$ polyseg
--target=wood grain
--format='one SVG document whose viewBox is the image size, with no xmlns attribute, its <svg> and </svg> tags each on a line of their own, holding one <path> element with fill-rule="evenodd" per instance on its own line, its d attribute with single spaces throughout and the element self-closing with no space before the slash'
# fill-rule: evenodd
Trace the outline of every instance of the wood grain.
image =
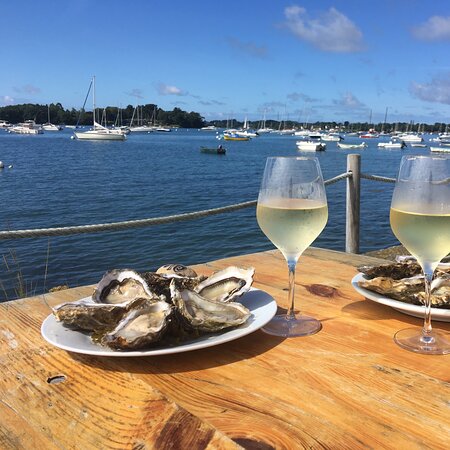
<svg viewBox="0 0 450 450">
<path fill-rule="evenodd" d="M 235 341 L 193 352 L 145 358 L 110 358 L 71 354 L 46 344 L 40 336 L 40 325 L 50 311 L 42 297 L 15 301 L 0 305 L 0 361 L 2 369 L 0 385 L 0 448 L 131 448 L 136 449 L 159 448 L 250 448 L 261 449 L 326 448 L 386 448 L 431 449 L 448 448 L 450 433 L 450 356 L 423 356 L 402 350 L 391 340 L 395 331 L 409 325 L 421 326 L 421 321 L 365 299 L 354 291 L 350 283 L 358 265 L 380 261 L 370 258 L 310 248 L 300 260 L 296 285 L 297 306 L 300 310 L 321 320 L 324 328 L 316 335 L 302 338 L 280 339 L 259 331 Z M 255 285 L 273 296 L 282 310 L 287 306 L 287 271 L 285 262 L 277 250 L 219 260 L 195 267 L 199 273 L 207 274 L 232 264 L 256 267 Z M 89 295 L 93 288 L 89 286 L 46 295 L 47 304 L 52 305 Z M 435 322 L 434 327 L 450 330 L 449 324 Z"/>
</svg>

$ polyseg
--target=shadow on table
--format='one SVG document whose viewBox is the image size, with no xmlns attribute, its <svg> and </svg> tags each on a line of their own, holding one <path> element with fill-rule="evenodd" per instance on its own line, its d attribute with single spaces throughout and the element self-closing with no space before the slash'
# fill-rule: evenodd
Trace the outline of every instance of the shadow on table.
<svg viewBox="0 0 450 450">
<path fill-rule="evenodd" d="M 106 370 L 136 373 L 178 373 L 208 369 L 231 364 L 258 356 L 278 346 L 286 338 L 272 336 L 258 330 L 251 334 L 232 341 L 215 346 L 181 353 L 174 353 L 166 355 L 137 357 L 98 357 L 74 353 L 70 353 L 71 358 L 86 365 Z"/>
<path fill-rule="evenodd" d="M 257 329 L 249 334 L 228 342 L 220 343 L 206 348 L 163 355 L 132 357 L 106 357 L 108 356 L 98 357 L 73 353 L 69 354 L 73 359 L 88 365 L 106 370 L 121 371 L 135 373 L 176 373 L 201 370 L 232 364 L 241 360 L 251 359 L 272 349 L 286 338 L 271 336 Z M 263 291 L 255 290 L 246 294 L 244 304 L 254 313 L 253 320 L 260 319 L 267 315 L 267 321 L 274 311 L 269 306 L 274 303 L 273 298 Z M 277 313 L 283 313 L 279 309 Z"/>
</svg>

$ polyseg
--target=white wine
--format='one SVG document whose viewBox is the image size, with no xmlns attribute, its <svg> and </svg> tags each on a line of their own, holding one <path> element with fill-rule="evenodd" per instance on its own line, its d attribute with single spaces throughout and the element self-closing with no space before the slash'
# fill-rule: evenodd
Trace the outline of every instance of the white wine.
<svg viewBox="0 0 450 450">
<path fill-rule="evenodd" d="M 395 235 L 399 240 L 420 263 L 436 263 L 450 253 L 450 213 L 442 214 L 435 214 L 411 212 L 396 208 L 391 208 L 390 213 L 390 219 L 391 227 Z"/>
<path fill-rule="evenodd" d="M 321 232 L 325 226 L 328 218 L 328 209 L 327 204 L 321 201 L 307 199 L 275 198 L 270 198 L 258 202 L 257 209 L 257 220 L 260 227 L 264 233 L 272 242 L 282 252 L 286 259 L 297 259 L 303 252 L 317 237 Z"/>
</svg>

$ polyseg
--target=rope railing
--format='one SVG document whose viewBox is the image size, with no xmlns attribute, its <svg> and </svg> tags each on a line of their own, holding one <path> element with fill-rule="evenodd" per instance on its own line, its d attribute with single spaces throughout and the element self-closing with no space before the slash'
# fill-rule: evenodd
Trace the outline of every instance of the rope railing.
<svg viewBox="0 0 450 450">
<path fill-rule="evenodd" d="M 3 231 L 0 232 L 0 240 L 30 238 L 57 236 L 63 236 L 109 231 L 116 231 L 177 222 L 197 219 L 214 215 L 231 212 L 250 207 L 256 206 L 257 200 L 252 200 L 246 202 L 194 212 L 167 216 L 110 223 L 74 226 L 36 229 Z M 351 172 L 346 172 L 325 181 L 325 185 L 329 185 L 344 179 L 351 177 Z"/>
<path fill-rule="evenodd" d="M 77 234 L 83 234 L 110 231 L 116 231 L 184 221 L 197 219 L 235 211 L 256 206 L 257 201 L 255 200 L 199 211 L 161 217 L 132 220 L 118 222 L 77 226 L 57 227 L 36 229 L 20 230 L 0 231 L 0 240 L 57 236 L 65 236 Z M 325 185 L 330 185 L 345 179 L 351 180 L 353 176 L 352 170 L 346 170 L 348 171 L 324 181 Z M 379 176 L 359 173 L 360 178 L 364 178 L 370 180 L 393 183 L 395 179 Z M 358 155 L 348 155 L 351 156 L 360 156 Z"/>
</svg>

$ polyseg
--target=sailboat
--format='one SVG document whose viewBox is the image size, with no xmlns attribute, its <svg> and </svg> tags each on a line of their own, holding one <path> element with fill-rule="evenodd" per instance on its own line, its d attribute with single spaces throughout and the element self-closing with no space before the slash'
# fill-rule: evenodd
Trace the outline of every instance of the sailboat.
<svg viewBox="0 0 450 450">
<path fill-rule="evenodd" d="M 75 138 L 79 140 L 125 140 L 126 138 L 125 132 L 119 129 L 114 129 L 112 130 L 108 128 L 103 126 L 96 121 L 95 92 L 95 75 L 91 81 L 91 85 L 89 86 L 88 95 L 92 85 L 93 92 L 93 127 L 90 131 L 80 132 L 76 131 L 74 134 Z"/>
<path fill-rule="evenodd" d="M 53 124 L 50 121 L 50 105 L 48 105 L 48 118 L 47 122 L 42 125 L 42 129 L 46 131 L 60 131 L 64 128 L 62 126 Z"/>
</svg>

